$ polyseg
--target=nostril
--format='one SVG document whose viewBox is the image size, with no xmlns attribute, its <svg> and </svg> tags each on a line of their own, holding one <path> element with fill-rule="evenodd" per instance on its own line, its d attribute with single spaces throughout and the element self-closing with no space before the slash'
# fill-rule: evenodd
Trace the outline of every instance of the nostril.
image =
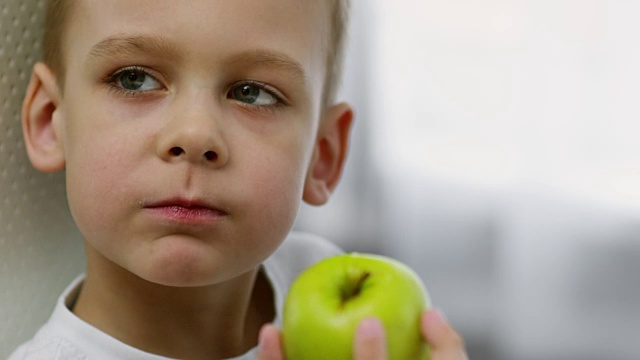
<svg viewBox="0 0 640 360">
<path fill-rule="evenodd" d="M 174 147 L 169 150 L 169 151 L 172 155 L 177 156 L 181 155 L 184 151 L 182 148 L 178 147 Z"/>
<path fill-rule="evenodd" d="M 214 161 L 216 160 L 218 156 L 216 152 L 212 151 L 206 151 L 204 155 L 206 159 L 210 161 Z"/>
</svg>

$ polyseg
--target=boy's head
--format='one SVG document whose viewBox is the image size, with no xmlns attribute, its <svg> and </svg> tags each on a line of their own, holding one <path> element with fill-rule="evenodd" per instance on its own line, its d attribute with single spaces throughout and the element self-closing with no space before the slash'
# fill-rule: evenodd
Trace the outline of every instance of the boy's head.
<svg viewBox="0 0 640 360">
<path fill-rule="evenodd" d="M 56 0 L 52 6 L 45 45 L 47 63 L 36 64 L 23 106 L 23 128 L 28 154 L 34 166 L 43 171 L 66 170 L 67 194 L 72 215 L 86 242 L 90 269 L 124 269 L 144 279 L 164 285 L 192 286 L 218 283 L 253 269 L 274 251 L 292 227 L 301 198 L 312 205 L 326 202 L 339 180 L 346 155 L 352 115 L 349 105 L 328 102 L 335 90 L 343 37 L 345 10 L 343 0 L 184 0 Z"/>
<path fill-rule="evenodd" d="M 326 106 L 334 101 L 341 78 L 345 46 L 350 0 L 327 0 L 329 16 L 330 33 L 327 46 L 327 72 L 323 94 L 323 102 Z M 64 37 L 69 23 L 72 19 L 72 14 L 75 3 L 82 0 L 49 0 L 46 10 L 46 18 L 43 48 L 43 61 L 51 67 L 58 77 L 60 86 L 64 85 L 65 70 Z M 326 1 L 324 0 L 311 0 L 315 1 Z"/>
</svg>

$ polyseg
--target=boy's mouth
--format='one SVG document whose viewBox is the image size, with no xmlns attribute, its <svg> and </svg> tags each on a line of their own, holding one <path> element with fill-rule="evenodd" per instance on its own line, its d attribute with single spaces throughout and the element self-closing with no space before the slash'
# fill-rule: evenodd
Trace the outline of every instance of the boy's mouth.
<svg viewBox="0 0 640 360">
<path fill-rule="evenodd" d="M 208 224 L 221 218 L 228 215 L 225 211 L 203 201 L 180 198 L 173 198 L 144 205 L 143 207 L 153 214 L 162 217 L 165 221 L 175 222 L 197 224 Z"/>
</svg>

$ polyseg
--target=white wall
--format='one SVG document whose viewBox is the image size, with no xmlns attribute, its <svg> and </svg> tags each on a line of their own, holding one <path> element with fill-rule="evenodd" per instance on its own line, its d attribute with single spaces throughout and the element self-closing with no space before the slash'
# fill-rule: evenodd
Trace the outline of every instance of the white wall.
<svg viewBox="0 0 640 360">
<path fill-rule="evenodd" d="M 636 41 L 640 26 L 634 17 L 640 9 L 640 3 L 632 1 L 586 0 L 489 0 L 480 2 L 469 0 L 426 1 L 418 0 L 381 1 L 372 1 L 377 10 L 376 25 L 371 27 L 373 42 L 371 76 L 374 84 L 370 99 L 375 116 L 374 137 L 378 145 L 373 150 L 375 163 L 383 173 L 409 172 L 415 176 L 442 176 L 475 184 L 484 184 L 503 187 L 523 180 L 540 182 L 606 201 L 638 206 L 640 202 L 640 172 L 638 132 L 637 84 L 640 79 L 640 46 Z"/>
</svg>

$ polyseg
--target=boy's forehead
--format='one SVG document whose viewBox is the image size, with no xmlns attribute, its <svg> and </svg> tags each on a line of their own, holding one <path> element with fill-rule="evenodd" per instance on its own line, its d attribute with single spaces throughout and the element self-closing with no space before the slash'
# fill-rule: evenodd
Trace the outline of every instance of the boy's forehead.
<svg viewBox="0 0 640 360">
<path fill-rule="evenodd" d="M 71 2 L 73 9 L 98 10 L 107 8 L 115 10 L 114 14 L 123 9 L 133 10 L 137 9 L 146 14 L 161 13 L 168 15 L 173 15 L 177 18 L 179 14 L 166 14 L 166 10 L 186 9 L 199 9 L 198 13 L 204 16 L 220 13 L 228 15 L 245 15 L 250 18 L 254 14 L 258 14 L 265 18 L 273 17 L 275 15 L 292 20 L 304 13 L 319 18 L 327 17 L 333 1 L 321 0 L 264 0 L 260 1 L 250 0 L 187 0 L 180 2 L 173 0 L 138 0 L 134 1 L 126 0 L 66 0 Z"/>
<path fill-rule="evenodd" d="M 70 25 L 86 25 L 81 31 L 85 32 L 94 30 L 106 37 L 105 32 L 120 32 L 160 31 L 170 34 L 177 31 L 205 37 L 212 34 L 259 39 L 272 38 L 275 33 L 292 33 L 301 37 L 319 34 L 326 36 L 330 25 L 328 2 L 321 0 L 208 0 L 190 0 L 186 1 L 164 0 L 108 0 L 76 0 Z"/>
<path fill-rule="evenodd" d="M 69 59 L 87 58 L 97 44 L 113 37 L 149 37 L 165 39 L 177 52 L 187 49 L 196 49 L 204 55 L 217 56 L 227 52 L 231 54 L 246 53 L 248 49 L 262 49 L 283 54 L 300 62 L 306 71 L 324 68 L 330 28 L 329 9 L 326 1 L 280 0 L 192 0 L 186 1 L 164 0 L 78 0 L 75 4 L 69 26 L 67 47 L 72 53 Z"/>
</svg>

